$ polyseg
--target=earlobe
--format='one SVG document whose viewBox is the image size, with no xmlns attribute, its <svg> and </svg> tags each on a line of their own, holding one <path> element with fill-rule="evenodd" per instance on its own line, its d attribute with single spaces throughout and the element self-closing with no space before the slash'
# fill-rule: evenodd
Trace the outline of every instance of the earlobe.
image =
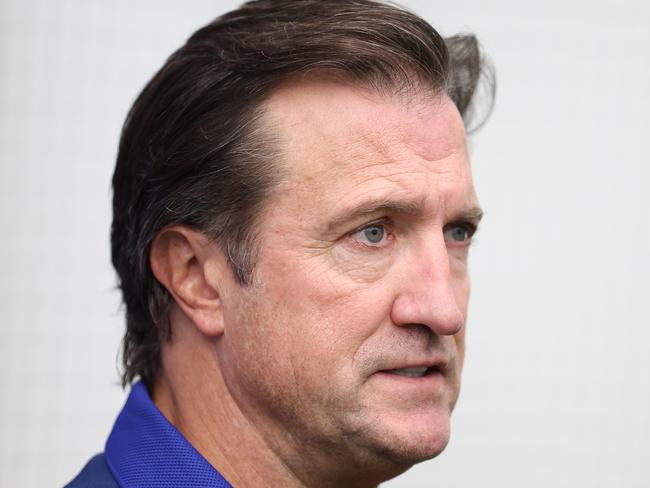
<svg viewBox="0 0 650 488">
<path fill-rule="evenodd" d="M 207 265 L 215 257 L 211 254 L 219 252 L 217 244 L 211 242 L 201 233 L 183 226 L 172 226 L 159 232 L 152 243 L 149 258 L 152 271 L 157 280 L 169 291 L 179 309 L 189 318 L 202 333 L 208 336 L 218 336 L 223 333 L 224 325 L 220 293 L 218 287 L 222 276 L 211 276 L 218 273 L 219 267 Z"/>
</svg>

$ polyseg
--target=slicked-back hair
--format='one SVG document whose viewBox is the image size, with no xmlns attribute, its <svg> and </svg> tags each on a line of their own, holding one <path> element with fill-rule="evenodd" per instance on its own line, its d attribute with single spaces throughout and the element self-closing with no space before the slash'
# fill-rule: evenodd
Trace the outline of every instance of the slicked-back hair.
<svg viewBox="0 0 650 488">
<path fill-rule="evenodd" d="M 240 286 L 248 286 L 255 265 L 256 249 L 256 217 L 284 169 L 271 131 L 260 122 L 262 104 L 280 84 L 295 76 L 333 75 L 372 89 L 400 91 L 414 87 L 450 96 L 467 123 L 478 81 L 487 78 L 489 94 L 494 87 L 474 36 L 464 35 L 443 39 L 425 20 L 394 5 L 367 0 L 256 0 L 222 16 L 195 32 L 182 47 L 172 54 L 139 95 L 125 120 L 113 180 L 113 221 L 111 231 L 112 261 L 118 276 L 126 312 L 126 328 L 122 353 L 124 386 L 139 377 L 151 387 L 160 367 L 160 344 L 171 336 L 168 313 L 171 296 L 152 274 L 149 262 L 150 244 L 161 229 L 179 223 L 199 230 L 223 248 Z"/>
</svg>

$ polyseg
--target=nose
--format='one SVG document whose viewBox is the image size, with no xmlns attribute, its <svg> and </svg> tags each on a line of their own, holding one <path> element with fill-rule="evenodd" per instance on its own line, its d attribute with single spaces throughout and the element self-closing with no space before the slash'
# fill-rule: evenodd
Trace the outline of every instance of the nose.
<svg viewBox="0 0 650 488">
<path fill-rule="evenodd" d="M 414 325 L 424 325 L 439 335 L 452 335 L 460 332 L 465 322 L 465 312 L 469 291 L 468 278 L 464 270 L 452 273 L 448 250 L 443 240 L 432 245 L 424 246 L 421 252 L 417 252 L 401 269 L 399 290 L 392 306 L 391 317 L 393 323 L 399 326 Z"/>
</svg>

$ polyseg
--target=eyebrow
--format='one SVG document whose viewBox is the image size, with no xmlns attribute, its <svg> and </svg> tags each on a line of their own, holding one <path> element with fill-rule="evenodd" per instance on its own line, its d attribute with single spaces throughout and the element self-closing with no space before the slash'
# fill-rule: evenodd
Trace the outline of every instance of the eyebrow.
<svg viewBox="0 0 650 488">
<path fill-rule="evenodd" d="M 484 215 L 484 213 L 482 209 L 478 207 L 472 207 L 462 211 L 454 215 L 451 221 L 467 221 L 476 224 L 480 222 Z"/>
<path fill-rule="evenodd" d="M 419 201 L 377 200 L 371 200 L 360 203 L 351 209 L 345 210 L 333 218 L 327 226 L 327 231 L 333 231 L 340 226 L 348 222 L 356 220 L 366 216 L 383 213 L 384 214 L 399 214 L 408 215 L 416 218 L 421 217 L 425 214 L 425 206 L 423 202 Z M 483 212 L 480 207 L 474 206 L 453 214 L 449 220 L 451 222 L 456 222 L 467 221 L 478 225 L 483 216 Z"/>
</svg>

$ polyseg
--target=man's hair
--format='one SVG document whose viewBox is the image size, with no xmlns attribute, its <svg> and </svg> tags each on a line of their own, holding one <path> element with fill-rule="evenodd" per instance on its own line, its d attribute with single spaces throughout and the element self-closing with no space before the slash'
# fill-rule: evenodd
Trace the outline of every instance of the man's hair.
<svg viewBox="0 0 650 488">
<path fill-rule="evenodd" d="M 270 130 L 260 123 L 261 104 L 280 84 L 293 77 L 325 73 L 372 89 L 400 91 L 416 88 L 449 95 L 467 123 L 474 94 L 481 79 L 487 79 L 488 92 L 492 94 L 494 85 L 474 35 L 463 35 L 443 39 L 425 20 L 395 6 L 368 0 L 258 0 L 247 3 L 198 30 L 166 62 L 138 96 L 124 123 L 113 181 L 112 261 L 118 275 L 126 312 L 126 331 L 123 343 L 123 385 L 139 377 L 151 387 L 160 366 L 160 343 L 170 337 L 168 313 L 171 296 L 152 274 L 149 262 L 150 245 L 158 232 L 169 225 L 182 224 L 199 230 L 221 246 L 241 286 L 247 286 L 256 263 L 256 219 L 264 202 L 281 174 L 281 161 Z"/>
</svg>

